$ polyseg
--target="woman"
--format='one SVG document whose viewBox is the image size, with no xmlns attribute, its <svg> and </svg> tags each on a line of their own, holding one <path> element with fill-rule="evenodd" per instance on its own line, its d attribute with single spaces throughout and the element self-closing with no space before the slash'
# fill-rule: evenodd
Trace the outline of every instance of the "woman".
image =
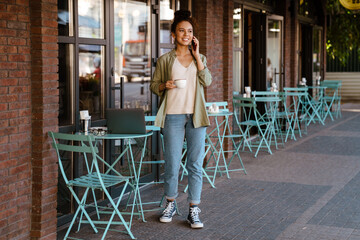
<svg viewBox="0 0 360 240">
<path fill-rule="evenodd" d="M 206 111 L 204 93 L 204 87 L 209 86 L 212 80 L 211 75 L 206 65 L 206 58 L 199 53 L 199 40 L 193 35 L 194 27 L 194 21 L 190 16 L 190 11 L 180 10 L 175 13 L 175 17 L 171 27 L 171 33 L 176 46 L 172 51 L 163 55 L 158 59 L 156 68 L 151 83 L 151 90 L 160 97 L 161 104 L 156 118 L 155 125 L 161 127 L 164 138 L 165 150 L 165 179 L 164 190 L 167 201 L 165 209 L 160 219 L 161 222 L 171 222 L 172 218 L 176 211 L 175 199 L 178 195 L 178 178 L 183 146 L 185 136 L 187 145 L 187 163 L 189 191 L 188 194 L 189 210 L 189 214 L 187 219 L 192 228 L 202 228 L 203 224 L 200 220 L 199 215 L 200 211 L 199 206 L 202 187 L 202 169 L 206 129 L 210 124 Z M 183 89 L 176 86 L 176 79 L 186 79 L 186 85 Z"/>
</svg>

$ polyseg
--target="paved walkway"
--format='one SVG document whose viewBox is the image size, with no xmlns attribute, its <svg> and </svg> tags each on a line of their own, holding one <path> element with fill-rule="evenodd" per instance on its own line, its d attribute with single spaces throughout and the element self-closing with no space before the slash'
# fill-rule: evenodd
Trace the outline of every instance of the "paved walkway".
<svg viewBox="0 0 360 240">
<path fill-rule="evenodd" d="M 243 240 L 247 239 L 256 240 L 321 240 L 360 240 L 360 105 L 346 104 L 343 107 L 343 117 L 334 121 L 327 120 L 325 126 L 318 124 L 313 124 L 309 126 L 307 135 L 295 141 L 292 140 L 271 155 L 263 152 L 256 158 L 247 153 L 241 153 L 248 175 L 241 172 L 231 172 L 231 180 L 224 177 L 218 178 L 216 182 L 216 189 L 211 188 L 209 184 L 205 183 L 202 196 L 201 216 L 205 226 L 202 230 L 191 230 L 185 220 L 188 211 L 186 200 L 187 194 L 181 193 L 177 201 L 183 216 L 175 215 L 172 223 L 166 224 L 158 222 L 159 212 L 146 213 L 147 223 L 136 220 L 133 225 L 132 230 L 135 236 L 140 240 L 161 239 L 233 240 Z M 78 233 L 72 233 L 71 236 L 86 239 L 100 239 L 100 235 L 92 233 L 91 229 L 86 226 Z M 143 196 L 148 198 L 161 196 L 162 192 L 161 185 L 144 191 Z M 129 239 L 125 234 L 109 232 L 106 239 Z M 58 233 L 59 240 L 64 231 Z"/>
</svg>

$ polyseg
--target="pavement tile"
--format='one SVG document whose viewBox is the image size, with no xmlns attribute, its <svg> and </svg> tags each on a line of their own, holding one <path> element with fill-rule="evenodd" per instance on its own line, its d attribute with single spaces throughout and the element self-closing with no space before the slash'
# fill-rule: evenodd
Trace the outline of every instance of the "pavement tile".
<svg viewBox="0 0 360 240">
<path fill-rule="evenodd" d="M 320 239 L 329 240 L 360 240 L 360 149 L 358 145 L 360 141 L 360 113 L 350 110 L 354 108 L 360 109 L 360 105 L 344 105 L 343 117 L 334 121 L 327 119 L 325 127 L 319 124 L 311 124 L 308 128 L 308 134 L 301 138 L 297 136 L 297 141 L 291 140 L 277 150 L 271 155 L 262 151 L 257 158 L 253 158 L 253 153 L 240 153 L 249 175 L 242 172 L 230 172 L 230 180 L 224 176 L 217 176 L 216 189 L 211 188 L 209 184 L 205 182 L 203 188 L 201 208 L 201 218 L 205 225 L 204 229 L 192 230 L 186 222 L 188 208 L 186 200 L 188 194 L 180 193 L 177 200 L 181 216 L 175 215 L 172 223 L 167 224 L 159 223 L 160 211 L 146 213 L 146 224 L 135 218 L 132 227 L 132 233 L 140 240 L 165 240 L 169 239 L 196 240 L 300 240 Z M 161 184 L 142 189 L 142 199 L 160 199 L 163 193 Z M 85 239 L 100 239 L 102 234 L 94 234 L 89 226 L 83 226 L 79 233 L 72 232 L 70 236 Z M 109 232 L 106 239 L 130 239 L 127 235 L 121 233 Z M 66 229 L 58 232 L 58 239 L 62 239 Z M 235 161 L 232 167 L 239 167 L 239 162 Z M 182 190 L 184 186 L 180 185 L 178 189 Z M 181 183 L 186 185 L 186 180 Z M 120 226 L 116 228 L 121 230 Z"/>
</svg>

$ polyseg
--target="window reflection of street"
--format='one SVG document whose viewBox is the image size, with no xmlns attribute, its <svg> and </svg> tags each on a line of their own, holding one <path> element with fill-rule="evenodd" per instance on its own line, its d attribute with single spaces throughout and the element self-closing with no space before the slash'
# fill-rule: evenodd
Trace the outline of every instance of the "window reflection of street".
<svg viewBox="0 0 360 240">
<path fill-rule="evenodd" d="M 151 95 L 149 87 L 150 81 L 150 77 L 136 77 L 130 82 L 126 81 L 126 78 L 124 77 L 125 81 L 124 82 L 124 108 L 140 108 L 144 109 L 145 113 L 150 113 L 150 103 Z M 118 107 L 120 106 L 120 92 L 115 90 L 115 106 Z M 120 87 L 120 78 L 116 78 L 115 87 Z"/>
<path fill-rule="evenodd" d="M 103 84 L 101 56 L 101 47 L 97 45 L 79 45 L 80 52 L 79 53 L 79 110 L 88 110 L 92 120 L 100 119 L 101 115 L 101 87 Z"/>
<path fill-rule="evenodd" d="M 119 91 L 115 91 L 115 107 L 119 109 L 121 105 L 126 108 L 140 108 L 144 109 L 145 113 L 151 112 L 151 94 L 149 89 L 151 62 L 151 42 L 150 9 L 148 1 L 114 0 L 114 23 L 115 45 L 114 51 L 115 61 L 115 71 L 114 84 L 115 88 L 120 87 L 120 79 L 122 78 L 124 82 L 124 88 Z M 122 105 L 120 100 L 123 99 Z"/>
</svg>

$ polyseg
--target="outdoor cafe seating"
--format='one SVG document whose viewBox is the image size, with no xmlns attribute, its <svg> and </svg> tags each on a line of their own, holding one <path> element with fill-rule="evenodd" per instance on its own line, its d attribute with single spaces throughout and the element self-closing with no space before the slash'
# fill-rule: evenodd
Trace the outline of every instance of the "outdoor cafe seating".
<svg viewBox="0 0 360 240">
<path fill-rule="evenodd" d="M 159 127 L 154 126 L 155 116 L 144 116 L 143 123 L 146 131 L 142 133 L 120 133 L 108 131 L 102 134 L 95 132 L 70 134 L 49 132 L 57 155 L 62 176 L 77 205 L 76 209 L 69 227 L 65 235 L 66 240 L 69 236 L 70 232 L 78 219 L 77 232 L 85 224 L 89 224 L 95 233 L 104 228 L 101 239 L 105 239 L 108 231 L 113 230 L 127 234 L 130 238 L 136 239 L 130 229 L 135 215 L 146 223 L 144 213 L 150 211 L 161 211 L 164 200 L 164 195 L 158 196 L 158 200 L 150 201 L 141 197 L 140 187 L 155 184 L 163 184 L 162 179 L 148 181 L 142 178 L 143 173 L 142 168 L 146 165 L 157 165 L 159 170 L 165 162 L 159 152 L 155 158 L 146 158 L 145 155 L 150 153 L 148 138 L 152 137 L 159 139 L 160 151 L 165 151 L 164 142 Z M 296 140 L 295 133 L 302 137 L 307 131 L 307 126 L 312 123 L 324 124 L 327 117 L 333 120 L 341 115 L 339 90 L 341 86 L 341 81 L 328 82 L 324 81 L 320 86 L 284 87 L 283 92 L 273 91 L 255 91 L 249 96 L 233 94 L 233 113 L 229 110 L 227 102 L 207 102 L 206 106 L 209 117 L 213 124 L 213 128 L 208 128 L 203 158 L 205 162 L 202 171 L 204 180 L 210 183 L 211 187 L 215 188 L 215 179 L 224 175 L 230 178 L 229 172 L 240 171 L 247 174 L 241 158 L 241 152 L 250 151 L 256 158 L 262 150 L 271 155 L 280 143 L 284 145 L 290 140 Z M 122 151 L 110 161 L 106 161 L 100 156 L 98 146 L 102 140 L 122 141 Z M 69 175 L 64 166 L 64 159 L 74 155 L 84 168 L 83 175 L 74 177 Z M 186 167 L 187 142 L 184 138 L 182 161 L 179 170 L 180 182 L 188 173 Z M 117 164 L 125 157 L 129 166 L 127 174 L 117 168 Z M 108 204 L 99 204 L 95 195 L 98 190 L 102 191 Z M 120 192 L 115 196 L 109 191 L 112 186 L 122 186 Z M 235 157 L 239 162 L 240 168 L 232 168 Z M 120 204 L 128 194 L 124 209 L 120 210 Z M 231 146 L 226 150 L 224 144 L 227 139 Z M 312 97 L 309 93 L 309 88 L 315 92 Z M 234 121 L 232 125 L 230 119 L 231 115 Z M 157 205 L 153 208 L 149 208 L 150 205 Z M 184 192 L 189 188 L 186 184 Z M 109 217 L 102 217 L 105 213 Z"/>
<path fill-rule="evenodd" d="M 246 97 L 239 95 L 234 95 L 233 99 L 234 109 L 237 110 L 235 119 L 239 129 L 244 138 L 243 150 L 247 146 L 251 153 L 253 148 L 256 148 L 255 155 L 256 158 L 261 149 L 265 149 L 272 155 L 271 144 L 272 140 L 277 148 L 276 123 L 276 113 L 280 99 L 277 95 L 269 96 L 259 95 L 262 93 L 255 93 L 253 97 Z M 252 128 L 257 134 L 256 140 L 248 141 Z M 262 110 L 259 108 L 262 107 Z"/>
<path fill-rule="evenodd" d="M 74 225 L 77 218 L 79 218 L 78 231 L 83 223 L 89 223 L 95 233 L 98 233 L 99 229 L 104 229 L 101 239 L 105 239 L 106 235 L 109 230 L 113 230 L 123 232 L 127 234 L 133 239 L 135 238 L 131 231 L 131 221 L 126 221 L 119 209 L 119 205 L 124 195 L 125 191 L 128 186 L 135 190 L 135 186 L 131 182 L 132 177 L 124 176 L 113 167 L 108 164 L 98 157 L 98 149 L 95 145 L 96 140 L 94 135 L 82 135 L 48 132 L 51 138 L 58 157 L 59 167 L 64 181 L 77 204 L 77 208 L 72 218 L 72 220 L 64 237 L 64 240 L 68 238 L 70 232 Z M 78 159 L 85 168 L 82 175 L 74 178 L 71 173 L 67 171 L 64 166 L 67 158 L 71 158 L 73 154 L 78 154 Z M 95 196 L 95 190 L 101 190 L 104 194 L 109 202 L 109 206 L 98 205 Z M 123 188 L 120 194 L 115 198 L 109 193 L 109 188 L 123 183 Z M 114 226 L 123 225 L 126 230 L 122 231 L 117 229 L 109 228 Z M 100 165 L 105 164 L 109 167 L 106 171 L 100 171 Z M 91 207 L 96 209 L 96 215 L 89 216 Z M 103 218 L 99 218 L 105 213 L 111 217 Z M 74 188 L 83 188 L 82 192 Z M 135 204 L 134 204 L 131 211 L 133 214 Z"/>
<path fill-rule="evenodd" d="M 217 174 L 221 176 L 225 173 L 228 178 L 230 178 L 229 172 L 240 171 L 247 173 L 242 160 L 239 153 L 240 144 L 238 139 L 239 139 L 243 136 L 241 134 L 237 134 L 232 132 L 229 124 L 229 117 L 234 114 L 227 108 L 228 104 L 227 102 L 207 102 L 206 106 L 208 109 L 208 115 L 210 118 L 215 120 L 215 128 L 207 132 L 206 135 L 207 142 L 211 147 L 210 152 L 211 152 L 210 156 L 207 161 L 205 168 L 207 172 L 212 172 L 213 183 L 214 185 Z M 230 168 L 231 164 L 236 156 L 242 166 L 239 168 Z M 230 139 L 232 144 L 232 149 L 228 150 L 224 150 L 224 143 L 225 139 Z M 225 155 L 227 153 L 232 153 L 232 156 L 229 161 L 227 161 Z M 214 166 L 209 166 L 212 161 Z"/>
</svg>

